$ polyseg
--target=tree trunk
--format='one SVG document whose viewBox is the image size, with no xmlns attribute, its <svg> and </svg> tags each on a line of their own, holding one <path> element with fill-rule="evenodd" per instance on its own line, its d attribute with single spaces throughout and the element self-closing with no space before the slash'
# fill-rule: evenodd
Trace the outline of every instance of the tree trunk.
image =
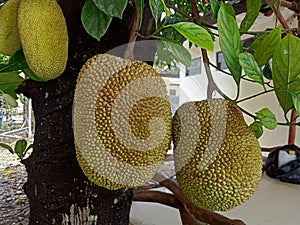
<svg viewBox="0 0 300 225">
<path fill-rule="evenodd" d="M 110 191 L 92 184 L 84 175 L 77 162 L 75 154 L 74 141 L 72 126 L 72 113 L 74 90 L 78 72 L 86 61 L 95 54 L 104 53 L 113 48 L 128 42 L 131 28 L 134 6 L 130 2 L 124 13 L 122 20 L 114 19 L 107 33 L 99 42 L 89 36 L 83 28 L 80 19 L 80 15 L 84 0 L 59 0 L 67 22 L 69 37 L 69 58 L 66 70 L 58 79 L 44 83 L 40 83 L 29 80 L 25 81 L 18 89 L 18 93 L 24 93 L 27 97 L 32 98 L 35 121 L 34 149 L 30 157 L 24 161 L 28 175 L 28 181 L 23 187 L 29 199 L 30 207 L 30 224 L 62 224 L 79 225 L 83 224 L 120 225 L 129 223 L 129 215 L 132 199 L 132 190 L 124 190 Z"/>
</svg>

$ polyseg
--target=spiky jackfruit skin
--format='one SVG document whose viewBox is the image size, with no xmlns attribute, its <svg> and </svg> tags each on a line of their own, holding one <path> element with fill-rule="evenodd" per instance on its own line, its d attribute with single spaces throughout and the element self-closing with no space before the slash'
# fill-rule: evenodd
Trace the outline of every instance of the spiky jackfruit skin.
<svg viewBox="0 0 300 225">
<path fill-rule="evenodd" d="M 62 11 L 56 0 L 20 0 L 18 10 L 18 17 L 17 22 L 22 46 L 26 60 L 31 70 L 39 77 L 45 80 L 49 80 L 54 79 L 61 75 L 65 70 L 68 57 L 68 37 L 66 21 Z"/>
<path fill-rule="evenodd" d="M 164 81 L 152 67 L 143 62 L 136 62 L 105 54 L 95 56 L 86 63 L 80 71 L 75 91 L 74 106 L 74 133 L 77 159 L 85 175 L 93 182 L 98 185 L 112 190 L 124 188 L 136 187 L 150 180 L 164 159 L 170 146 L 171 138 L 172 117 L 171 110 Z"/>
<path fill-rule="evenodd" d="M 21 49 L 21 44 L 17 26 L 17 20 L 18 4 L 19 0 L 8 0 L 0 9 L 0 53 L 6 55 L 10 56 L 14 54 L 17 50 Z"/>
<path fill-rule="evenodd" d="M 236 106 L 228 101 L 221 99 L 213 99 L 186 103 L 181 106 L 176 112 L 173 118 L 173 134 L 175 149 L 175 165 L 177 181 L 183 192 L 189 200 L 199 207 L 214 211 L 227 211 L 245 202 L 254 192 L 261 178 L 262 170 L 262 160 L 261 149 L 257 140 L 254 135 L 245 122 L 242 114 Z"/>
</svg>

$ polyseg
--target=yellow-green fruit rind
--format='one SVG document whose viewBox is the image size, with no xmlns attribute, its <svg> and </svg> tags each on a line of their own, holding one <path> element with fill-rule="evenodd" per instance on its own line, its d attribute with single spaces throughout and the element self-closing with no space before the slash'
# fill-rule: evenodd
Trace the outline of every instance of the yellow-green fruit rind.
<svg viewBox="0 0 300 225">
<path fill-rule="evenodd" d="M 49 80 L 54 79 L 61 75 L 65 70 L 68 57 L 68 37 L 66 21 L 62 11 L 56 0 L 20 0 L 18 10 L 18 17 L 17 22 L 22 46 L 26 60 L 31 70 L 39 77 L 45 80 Z"/>
<path fill-rule="evenodd" d="M 221 99 L 215 99 L 196 102 L 184 103 L 176 112 L 173 118 L 173 134 L 175 149 L 175 160 L 176 176 L 181 189 L 189 200 L 199 207 L 214 211 L 227 211 L 245 202 L 254 192 L 261 178 L 262 170 L 262 162 L 261 149 L 257 140 L 254 135 L 245 122 L 242 114 L 236 106 L 228 101 Z"/>
<path fill-rule="evenodd" d="M 170 147 L 171 137 L 172 117 L 170 104 L 168 100 L 167 91 L 163 80 L 152 67 L 143 62 L 137 62 L 105 54 L 95 56 L 86 63 L 80 71 L 76 86 L 74 102 L 74 134 L 76 145 L 76 153 L 78 162 L 86 176 L 93 182 L 98 185 L 112 190 L 139 186 L 151 179 L 165 157 L 167 152 Z"/>
<path fill-rule="evenodd" d="M 0 53 L 6 55 L 10 56 L 14 54 L 17 50 L 21 49 L 21 44 L 17 26 L 17 20 L 18 4 L 19 0 L 8 0 L 0 9 Z"/>
</svg>

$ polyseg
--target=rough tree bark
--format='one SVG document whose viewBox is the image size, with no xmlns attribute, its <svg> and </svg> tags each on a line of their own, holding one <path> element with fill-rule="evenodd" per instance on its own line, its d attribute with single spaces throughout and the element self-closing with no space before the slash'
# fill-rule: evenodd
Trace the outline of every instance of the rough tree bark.
<svg viewBox="0 0 300 225">
<path fill-rule="evenodd" d="M 28 182 L 23 186 L 30 203 L 30 224 L 66 224 L 74 225 L 89 224 L 112 225 L 124 225 L 129 223 L 129 215 L 132 199 L 132 190 L 126 190 L 110 191 L 92 184 L 83 174 L 76 160 L 72 127 L 72 111 L 74 90 L 78 72 L 86 61 L 95 54 L 104 53 L 113 48 L 128 42 L 130 35 L 134 6 L 130 2 L 124 13 L 122 20 L 114 19 L 106 35 L 98 42 L 87 34 L 81 24 L 80 15 L 84 0 L 58 0 L 66 18 L 69 36 L 69 57 L 67 67 L 63 75 L 57 79 L 44 83 L 39 83 L 28 79 L 16 90 L 32 99 L 35 121 L 34 149 L 30 157 L 24 161 L 28 175 Z"/>
</svg>

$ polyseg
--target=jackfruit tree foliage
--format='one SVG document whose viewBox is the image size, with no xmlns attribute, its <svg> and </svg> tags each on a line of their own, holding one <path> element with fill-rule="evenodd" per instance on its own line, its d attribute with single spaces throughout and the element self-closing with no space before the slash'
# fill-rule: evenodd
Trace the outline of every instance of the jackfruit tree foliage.
<svg viewBox="0 0 300 225">
<path fill-rule="evenodd" d="M 241 44 L 242 34 L 247 33 L 255 21 L 260 11 L 272 5 L 262 5 L 262 1 L 247 0 L 246 3 L 247 12 L 240 25 L 237 24 L 233 7 L 236 1 L 230 1 L 225 4 L 220 1 L 212 0 L 210 4 L 200 3 L 197 4 L 199 12 L 203 14 L 203 19 L 210 12 L 212 12 L 212 18 L 218 21 L 217 29 L 220 37 L 219 41 L 226 65 L 237 85 L 237 96 L 236 101 L 239 102 L 238 98 L 240 91 L 240 80 L 248 77 L 252 82 L 256 82 L 262 86 L 263 90 L 261 94 L 274 91 L 285 114 L 294 108 L 299 114 L 300 110 L 300 100 L 298 87 L 299 79 L 297 75 L 298 70 L 296 53 L 298 48 L 298 39 L 289 35 L 283 40 L 280 34 L 285 32 L 274 24 L 274 29 L 269 31 L 263 32 L 251 33 L 256 39 L 252 45 L 246 49 L 242 49 Z M 188 1 L 167 0 L 165 1 L 149 0 L 150 6 L 157 29 L 152 36 L 145 37 L 141 34 L 139 34 L 141 38 L 149 38 L 154 37 L 162 40 L 159 44 L 157 55 L 158 59 L 156 64 L 161 64 L 169 66 L 175 65 L 179 62 L 189 67 L 191 58 L 190 54 L 181 45 L 186 39 L 191 44 L 209 50 L 213 50 L 212 43 L 214 33 L 214 29 L 205 26 L 205 22 L 196 27 L 192 18 L 192 4 Z M 106 32 L 114 17 L 121 18 L 128 2 L 127 0 L 114 1 L 98 0 L 97 1 L 87 0 L 82 9 L 81 20 L 87 32 L 93 37 L 99 40 Z M 39 81 L 43 80 L 34 74 L 22 58 L 22 54 L 18 54 L 17 58 L 12 57 L 12 61 L 7 64 L 0 67 L 0 72 L 16 72 L 21 70 L 30 78 Z M 269 127 L 266 121 L 273 123 L 277 123 L 273 115 L 270 120 L 263 119 L 252 113 L 250 114 L 254 121 L 252 128 L 255 130 L 259 126 Z M 134 0 L 135 4 L 140 14 L 143 14 L 143 7 L 144 1 L 138 0 Z M 141 25 L 144 22 L 140 16 L 137 31 L 139 33 Z M 293 121 L 286 121 L 279 124 L 292 125 Z M 9 65 L 14 63 L 19 60 L 23 63 L 12 66 Z M 269 65 L 270 59 L 274 59 L 275 64 Z M 168 42 L 177 43 L 178 45 L 169 45 Z M 251 50 L 254 54 L 249 54 L 247 50 Z M 244 71 L 247 77 L 243 76 L 242 71 Z M 292 57 L 294 60 L 287 60 Z M 159 18 L 163 15 L 163 20 Z M 285 52 L 286 48 L 290 50 Z M 282 54 L 283 51 L 288 54 Z M 262 117 L 268 117 L 268 114 Z M 283 76 L 280 74 L 288 74 Z"/>
<path fill-rule="evenodd" d="M 121 18 L 125 9 L 128 4 L 135 4 L 140 15 L 137 27 L 132 33 L 141 39 L 153 39 L 160 40 L 157 52 L 157 62 L 167 67 L 181 63 L 188 67 L 191 60 L 191 55 L 182 45 L 185 40 L 190 46 L 194 45 L 202 49 L 202 56 L 204 60 L 206 73 L 211 83 L 213 78 L 209 77 L 213 67 L 218 68 L 208 56 L 206 51 L 213 51 L 215 45 L 214 41 L 218 42 L 221 49 L 227 70 L 222 72 L 232 77 L 236 87 L 236 96 L 229 98 L 222 90 L 222 83 L 213 90 L 234 104 L 245 114 L 254 119 L 250 127 L 256 132 L 258 138 L 263 128 L 274 129 L 279 125 L 300 125 L 296 120 L 286 118 L 287 114 L 294 108 L 300 115 L 300 66 L 299 62 L 300 40 L 289 30 L 283 29 L 275 22 L 273 27 L 257 32 L 250 32 L 249 30 L 255 22 L 259 12 L 263 9 L 272 7 L 272 2 L 268 5 L 262 5 L 263 1 L 251 0 L 246 0 L 246 13 L 239 25 L 237 21 L 234 8 L 236 1 L 220 1 L 216 0 L 206 1 L 148 0 L 156 29 L 151 35 L 144 36 L 141 29 L 142 25 L 150 21 L 143 21 L 144 0 L 138 0 L 131 1 L 125 0 L 112 1 L 108 0 L 86 0 L 82 8 L 81 21 L 88 34 L 101 42 L 101 38 L 105 35 L 114 18 Z M 20 71 L 24 72 L 27 78 L 40 81 L 29 68 L 22 50 L 18 50 L 7 60 L 0 63 L 0 88 L 3 93 L 7 93 L 17 98 L 14 92 L 16 85 L 21 83 L 23 79 L 17 78 Z M 277 121 L 276 117 L 269 109 L 264 107 L 257 112 L 249 112 L 242 108 L 241 103 L 247 103 L 247 100 L 252 100 L 267 93 L 272 93 L 276 96 L 285 116 L 287 121 Z M 240 94 L 243 90 L 240 81 L 252 82 L 262 89 L 248 97 L 241 99 Z M 250 46 L 242 46 L 243 34 L 252 35 L 255 40 Z M 205 21 L 206 16 L 212 12 L 212 19 L 217 20 L 209 24 L 210 20 Z M 202 15 L 202 21 L 195 23 L 195 17 Z M 7 82 L 8 79 L 15 79 L 14 86 L 11 86 L 11 82 Z"/>
</svg>

